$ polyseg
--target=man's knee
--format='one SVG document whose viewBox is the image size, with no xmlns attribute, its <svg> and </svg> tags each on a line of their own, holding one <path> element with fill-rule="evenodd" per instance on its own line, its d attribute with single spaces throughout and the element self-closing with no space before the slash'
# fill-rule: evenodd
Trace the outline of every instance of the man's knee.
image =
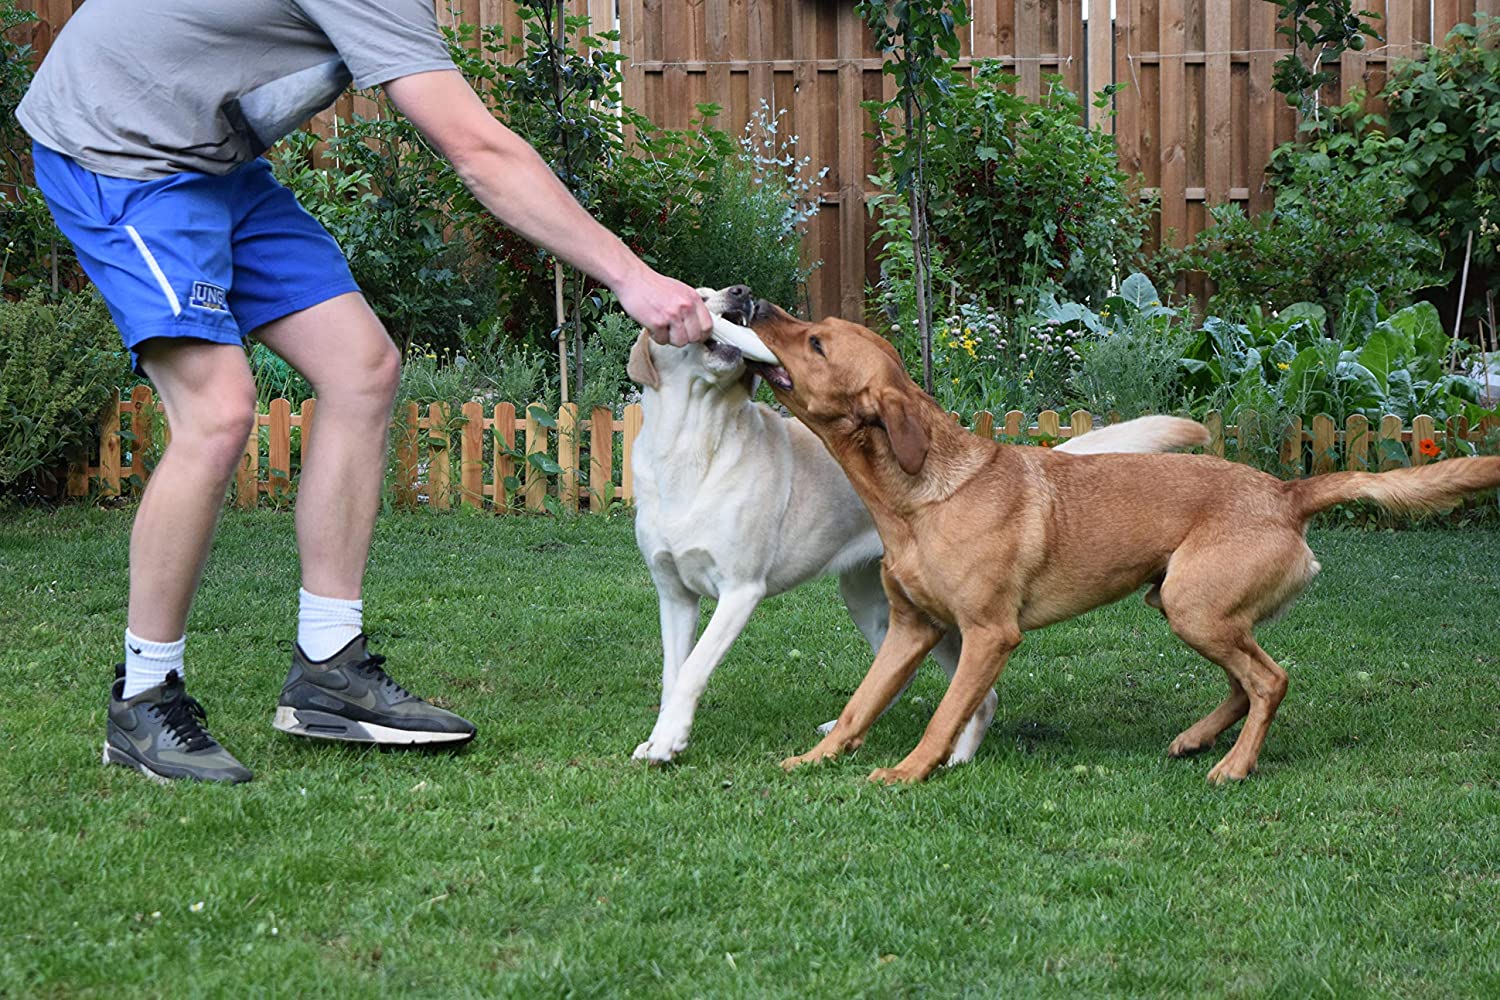
<svg viewBox="0 0 1500 1000">
<path fill-rule="evenodd" d="M 199 453 L 200 459 L 221 470 L 232 470 L 245 452 L 249 437 L 256 425 L 257 410 L 253 382 L 242 385 L 227 386 L 213 403 L 195 407 L 192 417 L 183 428 L 173 427 L 173 445 L 181 444 Z"/>
</svg>

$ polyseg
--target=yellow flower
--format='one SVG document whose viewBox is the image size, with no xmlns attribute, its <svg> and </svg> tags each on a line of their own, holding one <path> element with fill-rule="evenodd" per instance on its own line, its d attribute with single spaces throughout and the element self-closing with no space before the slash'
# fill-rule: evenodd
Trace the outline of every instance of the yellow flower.
<svg viewBox="0 0 1500 1000">
<path fill-rule="evenodd" d="M 960 380 L 956 377 L 952 378 L 952 384 L 958 384 Z"/>
<path fill-rule="evenodd" d="M 1282 371 L 1287 371 L 1290 367 L 1289 363 L 1281 362 L 1283 363 L 1277 363 L 1276 367 Z"/>
</svg>

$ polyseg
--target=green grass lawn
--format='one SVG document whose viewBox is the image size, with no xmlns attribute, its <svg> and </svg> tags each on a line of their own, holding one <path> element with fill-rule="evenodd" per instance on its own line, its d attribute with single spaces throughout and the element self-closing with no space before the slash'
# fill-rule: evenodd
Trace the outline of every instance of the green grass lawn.
<svg viewBox="0 0 1500 1000">
<path fill-rule="evenodd" d="M 661 677 L 654 596 L 625 518 L 532 519 L 428 514 L 381 518 L 366 614 L 399 679 L 477 721 L 481 737 L 459 755 L 379 752 L 299 743 L 269 726 L 293 631 L 297 582 L 290 515 L 228 513 L 190 628 L 188 678 L 216 733 L 258 776 L 245 787 L 157 787 L 130 771 L 99 766 L 107 685 L 123 625 L 128 511 L 0 513 L 0 877 L 0 996 L 45 995 L 843 995 L 1495 995 L 1500 992 L 1500 531 L 1314 532 L 1324 571 L 1289 616 L 1259 634 L 1293 679 L 1253 780 L 1223 789 L 1203 782 L 1216 755 L 1170 762 L 1167 742 L 1223 697 L 1223 674 L 1175 641 L 1159 616 L 1134 599 L 1028 637 L 1001 682 L 1001 710 L 977 761 L 915 788 L 874 788 L 864 777 L 914 746 L 943 686 L 931 667 L 849 760 L 784 776 L 776 761 L 807 748 L 860 680 L 869 658 L 827 580 L 765 605 L 708 689 L 691 746 L 678 766 L 652 771 L 628 759 L 651 725 Z"/>
</svg>

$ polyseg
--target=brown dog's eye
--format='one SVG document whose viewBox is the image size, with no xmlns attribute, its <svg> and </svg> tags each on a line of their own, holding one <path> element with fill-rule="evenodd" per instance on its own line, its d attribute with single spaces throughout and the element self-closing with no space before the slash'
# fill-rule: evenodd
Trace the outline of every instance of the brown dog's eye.
<svg viewBox="0 0 1500 1000">
<path fill-rule="evenodd" d="M 824 351 L 819 338 L 815 336 L 809 337 L 809 345 L 814 352 L 820 356 L 825 356 Z"/>
</svg>

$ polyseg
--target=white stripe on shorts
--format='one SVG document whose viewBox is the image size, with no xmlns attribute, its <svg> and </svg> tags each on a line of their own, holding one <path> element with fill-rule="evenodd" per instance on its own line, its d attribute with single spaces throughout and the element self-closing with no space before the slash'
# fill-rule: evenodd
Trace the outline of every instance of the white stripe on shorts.
<svg viewBox="0 0 1500 1000">
<path fill-rule="evenodd" d="M 137 248 L 165 296 L 175 316 L 179 316 L 181 312 L 180 301 L 158 263 L 145 244 L 135 227 L 126 224 L 124 228 Z"/>
</svg>

